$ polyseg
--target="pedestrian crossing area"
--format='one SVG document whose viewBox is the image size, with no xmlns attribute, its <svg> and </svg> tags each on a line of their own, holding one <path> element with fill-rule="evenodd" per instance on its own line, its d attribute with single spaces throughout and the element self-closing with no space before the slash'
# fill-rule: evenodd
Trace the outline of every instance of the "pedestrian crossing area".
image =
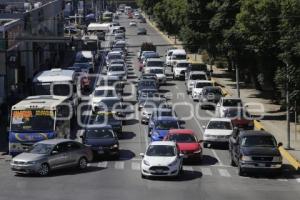
<svg viewBox="0 0 300 200">
<path fill-rule="evenodd" d="M 254 177 L 246 177 L 248 176 L 243 177 L 239 176 L 236 167 L 217 165 L 208 166 L 194 165 L 184 165 L 183 167 L 184 173 L 201 173 L 203 177 L 211 177 L 232 178 L 244 178 L 242 179 L 248 178 L 250 179 Z M 126 171 L 131 170 L 131 171 L 140 172 L 141 168 L 141 161 L 137 160 L 130 160 L 128 161 L 106 161 L 89 163 L 88 166 L 91 167 L 97 167 L 105 169 L 116 170 L 120 171 L 122 170 Z M 283 175 L 283 176 L 277 178 L 273 178 L 269 179 L 264 177 L 255 177 L 261 180 L 273 180 L 283 182 L 294 181 L 292 182 L 300 183 L 300 177 L 290 177 L 288 178 Z"/>
</svg>

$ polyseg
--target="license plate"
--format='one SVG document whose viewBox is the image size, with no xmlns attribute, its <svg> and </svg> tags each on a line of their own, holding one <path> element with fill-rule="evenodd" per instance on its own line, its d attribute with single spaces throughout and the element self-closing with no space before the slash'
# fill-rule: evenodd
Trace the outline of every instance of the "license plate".
<svg viewBox="0 0 300 200">
<path fill-rule="evenodd" d="M 101 150 L 96 151 L 99 153 L 97 154 L 104 154 L 104 152 L 105 151 Z"/>
</svg>

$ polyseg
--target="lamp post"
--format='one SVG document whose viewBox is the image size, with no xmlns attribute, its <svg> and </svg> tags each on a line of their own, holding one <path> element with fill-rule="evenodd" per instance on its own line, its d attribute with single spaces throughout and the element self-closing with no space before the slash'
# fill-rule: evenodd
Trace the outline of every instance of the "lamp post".
<svg viewBox="0 0 300 200">
<path fill-rule="evenodd" d="M 289 89 L 289 85 L 290 79 L 288 68 L 289 70 L 289 66 L 288 62 L 285 62 L 286 72 L 286 112 L 287 128 L 287 144 L 286 149 L 291 149 L 290 142 L 290 114 L 289 110 L 290 106 Z"/>
</svg>

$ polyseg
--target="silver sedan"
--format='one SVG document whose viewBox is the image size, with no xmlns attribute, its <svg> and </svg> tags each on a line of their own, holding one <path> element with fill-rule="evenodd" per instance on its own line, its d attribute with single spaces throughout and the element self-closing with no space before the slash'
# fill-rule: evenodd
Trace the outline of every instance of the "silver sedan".
<svg viewBox="0 0 300 200">
<path fill-rule="evenodd" d="M 82 170 L 87 168 L 87 163 L 92 161 L 93 157 L 92 152 L 90 148 L 78 142 L 72 140 L 62 139 L 51 139 L 49 140 L 45 140 L 34 144 L 30 151 L 22 153 L 13 158 L 11 162 L 11 168 L 14 172 L 18 173 L 27 174 L 31 174 L 36 173 L 42 176 L 48 175 L 50 171 L 57 169 L 72 167 L 77 166 Z"/>
</svg>

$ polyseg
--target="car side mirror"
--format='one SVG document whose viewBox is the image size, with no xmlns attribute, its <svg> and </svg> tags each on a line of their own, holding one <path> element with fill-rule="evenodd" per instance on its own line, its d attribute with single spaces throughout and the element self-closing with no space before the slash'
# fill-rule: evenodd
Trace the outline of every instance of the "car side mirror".
<svg viewBox="0 0 300 200">
<path fill-rule="evenodd" d="M 146 155 L 144 153 L 140 153 L 140 156 L 143 157 Z"/>
<path fill-rule="evenodd" d="M 281 142 L 279 142 L 277 146 L 279 147 L 283 146 L 283 143 Z"/>
</svg>

